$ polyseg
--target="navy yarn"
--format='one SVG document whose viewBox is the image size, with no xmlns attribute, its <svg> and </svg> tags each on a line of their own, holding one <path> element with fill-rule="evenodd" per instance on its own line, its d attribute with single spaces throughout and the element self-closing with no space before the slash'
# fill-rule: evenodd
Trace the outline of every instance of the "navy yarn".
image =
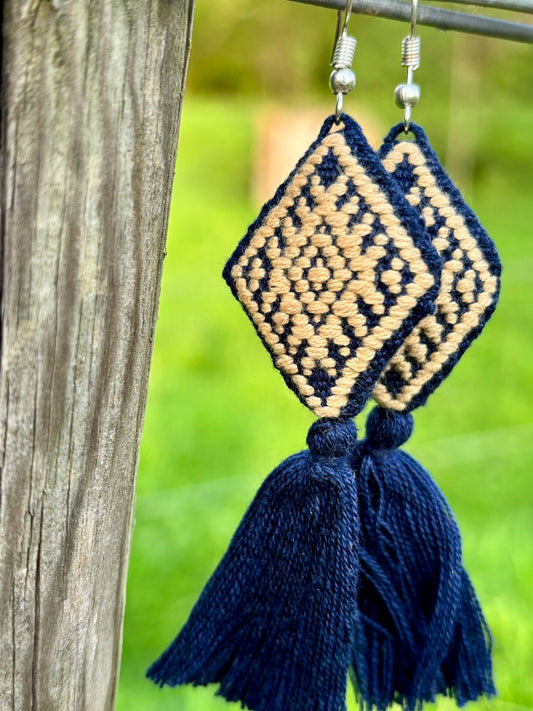
<svg viewBox="0 0 533 711">
<path fill-rule="evenodd" d="M 482 695 L 494 695 L 490 653 L 490 635 L 472 586 L 462 566 L 460 533 L 448 504 L 429 474 L 410 456 L 397 448 L 407 440 L 413 429 L 413 417 L 376 407 L 369 416 L 362 457 L 353 465 L 357 473 L 359 510 L 361 526 L 360 568 L 352 661 L 356 692 L 362 708 L 382 711 L 395 701 L 411 711 L 443 694 L 452 697 L 461 705 Z"/>
<path fill-rule="evenodd" d="M 355 613 L 359 528 L 355 482 L 349 461 L 358 447 L 355 425 L 350 421 L 324 419 L 314 423 L 308 434 L 309 449 L 289 458 L 273 471 L 263 484 L 237 530 L 224 557 L 204 589 L 181 633 L 146 673 L 158 685 L 219 683 L 218 693 L 230 701 L 240 701 L 243 706 L 258 711 L 343 711 Z"/>
<path fill-rule="evenodd" d="M 315 457 L 323 457 L 330 458 L 345 457 L 347 453 L 351 453 L 356 448 L 357 436 L 357 431 L 354 422 L 350 419 L 345 420 L 330 418 L 322 418 L 315 421 L 310 428 L 306 440 L 310 453 Z"/>
<path fill-rule="evenodd" d="M 488 697 L 496 695 L 492 671 L 492 637 L 473 586 L 465 570 L 462 570 L 462 595 L 455 626 L 453 639 L 441 669 L 440 683 L 443 688 L 454 690 L 449 695 L 455 698 L 459 706 L 465 705 L 468 701 L 473 700 L 484 694 Z"/>
<path fill-rule="evenodd" d="M 414 421 L 413 417 L 410 413 L 402 414 L 379 407 L 375 407 L 367 418 L 365 448 L 369 451 L 375 450 L 379 451 L 398 448 L 408 440 L 412 434 L 414 426 Z"/>
</svg>

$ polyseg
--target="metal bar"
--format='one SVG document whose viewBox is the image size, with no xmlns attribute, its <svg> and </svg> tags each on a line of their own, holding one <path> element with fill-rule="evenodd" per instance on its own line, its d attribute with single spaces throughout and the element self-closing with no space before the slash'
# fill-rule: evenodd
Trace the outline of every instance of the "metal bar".
<svg viewBox="0 0 533 711">
<path fill-rule="evenodd" d="M 511 12 L 519 12 L 533 14 L 533 0 L 425 0 L 431 2 L 445 2 L 490 8 L 507 10 Z"/>
<path fill-rule="evenodd" d="M 518 23 L 460 12 L 420 5 L 418 9 L 417 24 L 434 27 L 443 30 L 453 30 L 473 34 L 533 44 L 533 25 Z M 354 0 L 351 12 L 406 22 L 410 22 L 410 3 L 399 0 Z M 290 0 L 332 9 L 341 10 L 345 7 L 345 0 Z"/>
</svg>

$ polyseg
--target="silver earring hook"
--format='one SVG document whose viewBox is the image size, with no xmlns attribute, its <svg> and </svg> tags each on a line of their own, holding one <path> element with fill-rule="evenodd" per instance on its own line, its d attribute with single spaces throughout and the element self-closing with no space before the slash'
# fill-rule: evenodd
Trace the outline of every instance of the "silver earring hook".
<svg viewBox="0 0 533 711">
<path fill-rule="evenodd" d="M 347 0 L 346 5 L 344 11 L 344 17 L 342 25 L 342 32 L 347 32 L 349 22 L 351 17 L 352 7 L 352 0 Z"/>
<path fill-rule="evenodd" d="M 411 0 L 411 14 L 410 21 L 411 27 L 410 34 L 402 40 L 402 66 L 407 66 L 407 77 L 406 82 L 397 86 L 395 90 L 395 97 L 396 103 L 399 107 L 404 109 L 404 132 L 408 133 L 413 108 L 418 102 L 420 98 L 420 87 L 413 82 L 414 71 L 420 66 L 420 37 L 416 35 L 418 0 Z"/>
<path fill-rule="evenodd" d="M 330 61 L 330 65 L 333 65 L 334 56 L 338 41 L 342 34 L 347 34 L 348 27 L 351 16 L 353 0 L 347 0 L 344 10 L 338 10 L 337 15 L 337 22 L 334 41 Z"/>
<path fill-rule="evenodd" d="M 418 0 L 411 0 L 411 14 L 410 18 L 411 28 L 411 37 L 415 37 L 416 33 L 417 20 L 418 8 Z"/>
<path fill-rule="evenodd" d="M 339 10 L 337 14 L 337 23 L 332 54 L 330 61 L 330 65 L 334 67 L 329 80 L 331 90 L 336 96 L 335 122 L 339 123 L 342 111 L 344 95 L 348 94 L 354 89 L 356 82 L 356 77 L 351 68 L 357 43 L 356 40 L 348 35 L 348 26 L 352 10 L 352 0 L 347 0 L 344 10 Z"/>
</svg>

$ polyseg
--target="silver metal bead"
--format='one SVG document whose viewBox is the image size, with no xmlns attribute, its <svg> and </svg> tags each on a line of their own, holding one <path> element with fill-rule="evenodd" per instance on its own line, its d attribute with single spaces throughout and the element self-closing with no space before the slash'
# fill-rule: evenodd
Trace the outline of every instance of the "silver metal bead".
<svg viewBox="0 0 533 711">
<path fill-rule="evenodd" d="M 397 86 L 394 93 L 395 101 L 400 108 L 404 108 L 408 106 L 412 107 L 416 105 L 420 99 L 420 87 L 416 84 L 408 84 L 404 83 Z"/>
<path fill-rule="evenodd" d="M 345 68 L 340 69 L 336 69 L 331 73 L 329 81 L 331 91 L 335 94 L 341 93 L 346 94 L 350 93 L 355 88 L 356 82 L 356 75 L 351 69 Z"/>
</svg>

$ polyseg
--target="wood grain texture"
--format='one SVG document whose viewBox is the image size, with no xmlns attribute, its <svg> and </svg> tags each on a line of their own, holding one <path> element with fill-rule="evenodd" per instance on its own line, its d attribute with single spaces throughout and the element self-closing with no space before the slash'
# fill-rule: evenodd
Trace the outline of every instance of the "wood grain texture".
<svg viewBox="0 0 533 711">
<path fill-rule="evenodd" d="M 5 0 L 3 7 L 1 122 L 0 248 L 2 270 L 0 392 L 0 709 L 8 711 L 100 711 L 114 706 L 120 654 L 127 565 L 130 543 L 135 482 L 162 268 L 182 96 L 190 40 L 193 0 Z"/>
</svg>

